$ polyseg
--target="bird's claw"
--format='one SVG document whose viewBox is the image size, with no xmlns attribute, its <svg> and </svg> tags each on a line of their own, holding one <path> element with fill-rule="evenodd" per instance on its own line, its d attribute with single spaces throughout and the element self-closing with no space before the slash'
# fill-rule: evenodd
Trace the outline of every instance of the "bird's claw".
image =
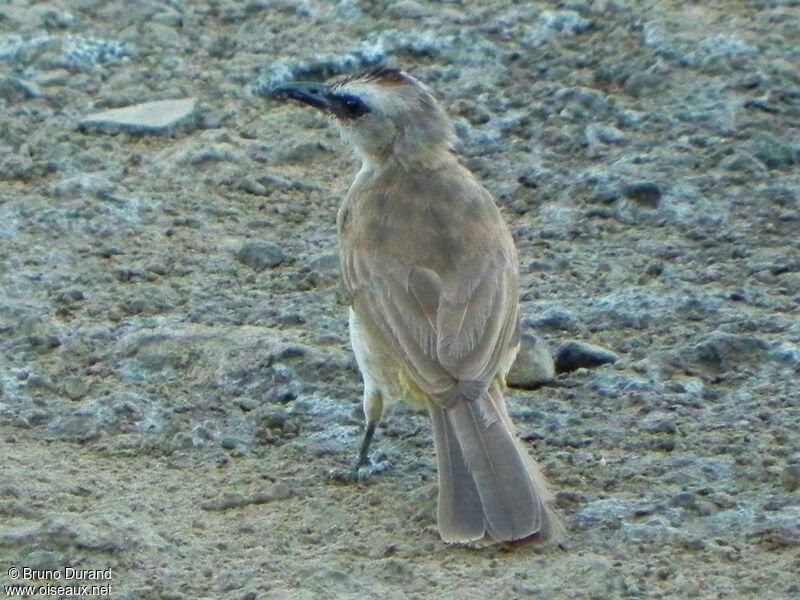
<svg viewBox="0 0 800 600">
<path fill-rule="evenodd" d="M 391 468 L 391 463 L 383 452 L 377 450 L 371 457 L 367 456 L 359 459 L 353 467 L 349 469 L 335 469 L 330 472 L 329 477 L 332 480 L 346 483 L 359 485 L 364 483 L 374 475 L 380 474 L 387 471 Z"/>
</svg>

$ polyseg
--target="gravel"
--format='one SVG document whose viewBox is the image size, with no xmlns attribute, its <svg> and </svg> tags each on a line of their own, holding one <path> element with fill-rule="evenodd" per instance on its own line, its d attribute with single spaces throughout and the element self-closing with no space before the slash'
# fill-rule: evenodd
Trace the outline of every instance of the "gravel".
<svg viewBox="0 0 800 600">
<path fill-rule="evenodd" d="M 797 598 L 800 330 L 800 244 L 800 165 L 796 2 L 425 2 L 117 2 L 84 0 L 72 3 L 9 3 L 0 8 L 0 359 L 0 565 L 112 568 L 114 595 L 123 598 L 449 598 L 464 595 L 503 598 Z M 352 466 L 363 431 L 362 389 L 347 339 L 347 313 L 337 284 L 336 209 L 359 166 L 321 115 L 265 98 L 272 86 L 293 79 L 320 80 L 379 63 L 402 66 L 436 90 L 457 126 L 457 152 L 496 197 L 518 243 L 524 345 L 508 400 L 517 429 L 556 491 L 568 534 L 554 547 L 470 550 L 443 546 L 435 525 L 436 470 L 427 415 L 392 405 L 374 439 L 382 469 L 356 487 L 328 477 Z M 584 358 L 564 369 L 559 349 L 577 342 Z M 141 116 L 150 103 L 173 109 Z"/>
</svg>

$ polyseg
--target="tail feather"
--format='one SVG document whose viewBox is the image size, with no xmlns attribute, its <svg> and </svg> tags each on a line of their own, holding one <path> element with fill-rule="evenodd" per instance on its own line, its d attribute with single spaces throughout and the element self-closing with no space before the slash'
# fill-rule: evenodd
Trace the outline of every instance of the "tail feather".
<svg viewBox="0 0 800 600">
<path fill-rule="evenodd" d="M 457 437 L 450 420 L 443 409 L 432 409 L 433 427 L 439 467 L 439 496 L 438 521 L 440 531 L 444 542 L 456 542 L 483 538 L 485 530 L 483 507 L 477 488 L 465 462 Z"/>
<path fill-rule="evenodd" d="M 439 469 L 439 527 L 443 539 L 448 542 L 467 542 L 481 539 L 487 535 L 496 541 L 510 541 L 534 537 L 549 541 L 560 529 L 558 520 L 550 506 L 552 496 L 536 464 L 516 437 L 499 387 L 494 384 L 485 395 L 474 401 L 460 402 L 451 408 L 431 407 Z"/>
</svg>

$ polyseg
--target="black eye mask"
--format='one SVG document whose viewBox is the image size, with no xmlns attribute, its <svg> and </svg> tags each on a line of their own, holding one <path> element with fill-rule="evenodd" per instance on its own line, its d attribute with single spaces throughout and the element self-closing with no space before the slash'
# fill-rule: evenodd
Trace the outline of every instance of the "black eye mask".
<svg viewBox="0 0 800 600">
<path fill-rule="evenodd" d="M 358 97 L 350 94 L 330 94 L 329 99 L 332 106 L 333 112 L 338 118 L 349 120 L 357 118 L 369 112 L 370 108 Z"/>
</svg>

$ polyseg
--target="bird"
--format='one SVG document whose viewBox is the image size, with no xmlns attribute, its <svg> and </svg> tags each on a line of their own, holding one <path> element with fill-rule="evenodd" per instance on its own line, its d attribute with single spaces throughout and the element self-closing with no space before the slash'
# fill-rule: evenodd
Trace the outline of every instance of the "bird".
<svg viewBox="0 0 800 600">
<path fill-rule="evenodd" d="M 512 234 L 490 192 L 460 163 L 454 151 L 455 129 L 430 87 L 402 70 L 380 65 L 345 77 L 333 83 L 291 82 L 274 87 L 270 95 L 311 106 L 331 118 L 362 163 L 337 213 L 342 288 L 349 308 L 349 331 L 354 354 L 363 379 L 365 430 L 354 470 L 370 465 L 369 448 L 386 405 L 402 400 L 430 413 L 438 471 L 437 525 L 443 542 L 457 544 L 500 544 L 521 541 L 548 542 L 564 532 L 553 504 L 554 498 L 539 468 L 517 436 L 504 399 L 505 379 L 520 346 L 518 257 Z"/>
</svg>

